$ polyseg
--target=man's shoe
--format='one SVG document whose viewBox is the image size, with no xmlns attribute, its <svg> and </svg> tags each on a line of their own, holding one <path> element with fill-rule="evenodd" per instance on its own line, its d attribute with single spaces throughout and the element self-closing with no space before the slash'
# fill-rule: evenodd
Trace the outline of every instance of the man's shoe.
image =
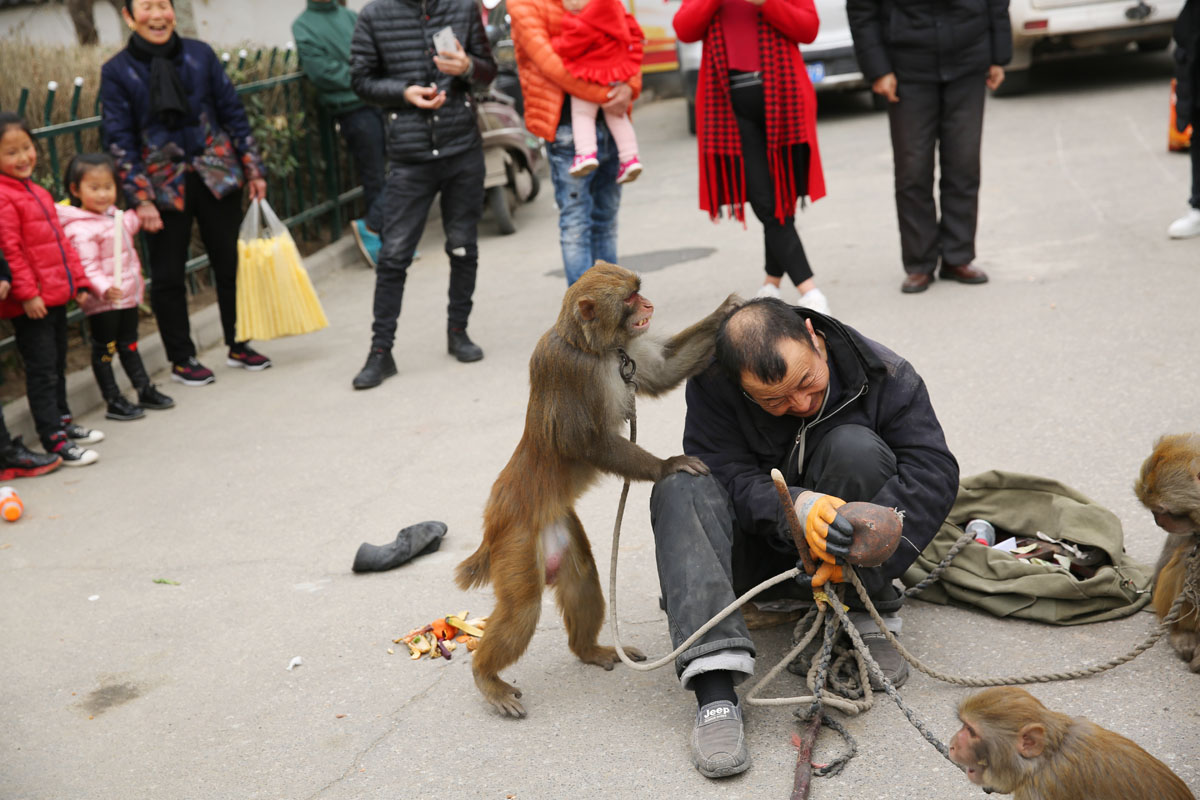
<svg viewBox="0 0 1200 800">
<path fill-rule="evenodd" d="M 1172 222 L 1168 229 L 1168 236 L 1173 239 L 1178 239 L 1194 237 L 1200 235 L 1200 209 L 1195 208 L 1191 208 L 1186 215 Z"/>
<path fill-rule="evenodd" d="M 448 352 L 461 362 L 467 363 L 481 360 L 484 354 L 481 348 L 471 341 L 464 329 L 448 331 Z"/>
<path fill-rule="evenodd" d="M 252 349 L 247 342 L 239 342 L 232 345 L 229 350 L 226 362 L 227 366 L 241 368 L 251 371 L 261 371 L 272 366 L 272 360 Z"/>
<path fill-rule="evenodd" d="M 32 477 L 48 473 L 62 465 L 63 461 L 59 455 L 48 453 L 36 453 L 28 449 L 23 443 L 21 435 L 12 438 L 9 446 L 0 451 L 0 482 L 19 477 Z"/>
<path fill-rule="evenodd" d="M 213 383 L 216 379 L 212 372 L 201 364 L 195 357 L 189 357 L 186 361 L 173 364 L 171 372 L 171 379 L 188 386 L 201 386 Z"/>
<path fill-rule="evenodd" d="M 981 270 L 973 267 L 969 264 L 958 266 L 948 265 L 943 263 L 939 272 L 939 278 L 946 280 L 951 280 L 966 284 L 980 284 L 988 282 L 988 275 Z"/>
<path fill-rule="evenodd" d="M 924 292 L 931 285 L 934 280 L 933 275 L 929 273 L 908 273 L 901 285 L 902 293 L 917 293 Z"/>
<path fill-rule="evenodd" d="M 63 433 L 58 433 L 48 449 L 49 452 L 61 458 L 64 466 L 84 466 L 94 463 L 100 458 L 97 451 L 80 447 Z"/>
<path fill-rule="evenodd" d="M 105 434 L 99 430 L 89 429 L 73 423 L 71 417 L 64 415 L 61 419 L 62 428 L 68 439 L 73 440 L 79 444 L 84 445 L 96 444 L 104 440 Z"/>
<path fill-rule="evenodd" d="M 397 374 L 397 369 L 390 350 L 385 350 L 381 348 L 372 348 L 363 367 L 355 377 L 352 382 L 354 389 L 358 390 L 378 387 L 385 379 Z"/>
<path fill-rule="evenodd" d="M 113 399 L 107 402 L 106 418 L 121 421 L 129 421 L 143 418 L 145 413 L 142 407 L 132 404 L 122 395 L 116 395 Z"/>
<path fill-rule="evenodd" d="M 886 638 L 881 632 L 862 634 L 862 638 L 868 649 L 870 655 L 878 664 L 881 670 L 895 688 L 899 688 L 906 682 L 909 676 L 909 666 L 899 652 Z M 882 684 L 872 675 L 870 681 L 872 689 L 879 691 L 883 689 Z"/>
<path fill-rule="evenodd" d="M 169 409 L 175 405 L 174 400 L 170 397 L 160 392 L 154 384 L 149 384 L 138 391 L 138 402 L 144 409 L 161 410 Z"/>
<path fill-rule="evenodd" d="M 741 707 L 724 699 L 700 707 L 691 739 L 691 747 L 693 763 L 701 774 L 709 778 L 725 777 L 743 772 L 750 766 L 750 758 L 745 740 Z"/>
<path fill-rule="evenodd" d="M 377 264 L 382 242 L 380 236 L 376 233 L 369 230 L 364 219 L 359 219 L 352 222 L 351 227 L 356 243 L 364 259 L 369 267 L 374 269 Z"/>
</svg>

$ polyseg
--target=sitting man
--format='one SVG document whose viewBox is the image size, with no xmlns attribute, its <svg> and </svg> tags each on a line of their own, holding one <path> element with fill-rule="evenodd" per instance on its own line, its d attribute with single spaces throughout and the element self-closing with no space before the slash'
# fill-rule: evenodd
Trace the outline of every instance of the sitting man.
<svg viewBox="0 0 1200 800">
<path fill-rule="evenodd" d="M 701 458 L 712 470 L 711 476 L 672 475 L 656 483 L 650 501 L 660 583 L 675 647 L 740 595 L 763 580 L 795 566 L 799 556 L 769 473 L 773 467 L 782 471 L 803 522 L 813 507 L 829 521 L 840 502 L 866 501 L 904 512 L 902 539 L 893 555 L 878 567 L 855 569 L 892 633 L 899 634 L 901 594 L 893 584 L 935 535 L 954 502 L 960 475 L 919 374 L 901 357 L 834 319 L 773 299 L 756 299 L 732 313 L 718 333 L 715 364 L 687 383 L 684 452 Z M 750 764 L 734 685 L 753 674 L 755 649 L 741 613 L 729 616 L 677 658 L 676 667 L 682 686 L 695 692 L 700 710 L 692 737 L 692 760 L 707 778 L 742 773 Z M 886 675 L 897 686 L 907 680 L 907 665 L 866 613 L 852 589 L 845 594 L 851 618 Z M 811 588 L 790 582 L 772 587 L 812 603 Z M 830 528 L 846 528 L 844 519 Z"/>
</svg>

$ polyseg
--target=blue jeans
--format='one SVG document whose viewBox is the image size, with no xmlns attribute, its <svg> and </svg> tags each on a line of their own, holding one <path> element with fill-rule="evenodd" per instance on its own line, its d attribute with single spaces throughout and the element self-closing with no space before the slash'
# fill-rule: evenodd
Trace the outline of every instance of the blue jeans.
<svg viewBox="0 0 1200 800">
<path fill-rule="evenodd" d="M 548 147 L 552 181 L 559 210 L 560 241 L 568 286 L 572 284 L 598 259 L 615 263 L 617 259 L 617 219 L 622 187 L 615 182 L 620 165 L 617 149 L 601 115 L 596 125 L 599 167 L 587 176 L 579 178 L 569 175 L 569 169 L 575 154 L 573 135 L 569 114 L 563 114 L 564 124 L 559 125 L 554 140 Z"/>
</svg>

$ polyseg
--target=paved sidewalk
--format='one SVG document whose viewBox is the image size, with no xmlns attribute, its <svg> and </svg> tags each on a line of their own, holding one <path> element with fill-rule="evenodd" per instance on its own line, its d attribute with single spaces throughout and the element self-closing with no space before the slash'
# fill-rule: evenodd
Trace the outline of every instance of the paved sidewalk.
<svg viewBox="0 0 1200 800">
<path fill-rule="evenodd" d="M 478 544 L 483 503 L 523 428 L 529 352 L 556 315 L 564 288 L 549 185 L 534 204 L 517 211 L 518 234 L 499 238 L 485 219 L 472 336 L 487 352 L 479 364 L 459 364 L 445 353 L 446 264 L 440 230 L 428 231 L 410 276 L 395 354 L 400 374 L 375 390 L 354 393 L 349 384 L 368 352 L 373 273 L 351 262 L 317 280 L 331 328 L 305 337 L 261 344 L 277 366 L 257 375 L 223 367 L 223 348 L 204 354 L 218 381 L 199 390 L 164 384 L 178 407 L 132 423 L 106 422 L 98 409 L 81 417 L 108 434 L 98 465 L 17 483 L 27 515 L 0 528 L 0 798 L 519 798 L 783 798 L 790 792 L 795 758 L 789 709 L 750 708 L 745 716 L 754 766 L 741 777 L 711 783 L 690 767 L 687 742 L 696 709 L 669 669 L 646 673 L 581 665 L 570 653 L 550 594 L 529 652 L 503 676 L 521 687 L 529 718 L 509 721 L 486 709 L 471 681 L 469 655 L 413 663 L 391 639 L 446 613 L 489 611 L 491 590 L 459 592 L 451 569 Z M 980 288 L 937 283 L 924 295 L 902 296 L 887 124 L 863 99 L 822 98 L 820 139 L 830 194 L 801 215 L 801 236 L 836 315 L 909 358 L 923 375 L 964 475 L 995 468 L 1052 475 L 1112 509 L 1125 524 L 1127 548 L 1138 560 L 1153 561 L 1162 538 L 1129 488 L 1158 434 L 1199 428 L 1200 240 L 1168 242 L 1165 226 L 1186 209 L 1188 159 L 1165 151 L 1169 57 L 1132 57 L 1048 67 L 1040 92 L 987 105 L 979 251 L 992 282 Z M 712 225 L 696 208 L 695 141 L 686 134 L 684 104 L 676 99 L 640 107 L 636 116 L 646 172 L 623 194 L 621 260 L 641 269 L 659 333 L 672 332 L 715 307 L 730 290 L 752 295 L 762 276 L 757 223 Z M 904 611 L 906 645 L 940 669 L 972 676 L 1057 671 L 1123 654 L 1152 628 L 1151 615 L 1098 625 L 1059 629 L 915 602 Z M 1090 718 L 1133 738 L 1200 791 L 1200 683 L 1162 644 L 1130 664 L 1092 679 L 1033 688 L 1051 707 Z M 841 776 L 815 781 L 812 798 L 972 798 L 980 794 L 882 698 L 868 714 L 846 721 L 860 751 Z M 631 491 L 620 553 L 619 612 L 623 639 L 656 657 L 671 649 L 658 594 L 647 508 L 648 484 Z M 357 576 L 349 568 L 359 542 L 386 543 L 404 524 L 442 519 L 450 530 L 440 551 L 391 572 Z M 680 451 L 684 394 L 639 404 L 639 442 L 663 457 Z M 916 674 L 903 697 L 943 740 L 953 734 L 959 689 Z M 604 479 L 578 505 L 605 576 L 619 482 Z M 761 675 L 786 652 L 788 630 L 757 634 Z M 839 742 L 824 734 L 815 759 L 833 758 Z M 788 673 L 771 694 L 797 694 L 801 684 Z"/>
</svg>

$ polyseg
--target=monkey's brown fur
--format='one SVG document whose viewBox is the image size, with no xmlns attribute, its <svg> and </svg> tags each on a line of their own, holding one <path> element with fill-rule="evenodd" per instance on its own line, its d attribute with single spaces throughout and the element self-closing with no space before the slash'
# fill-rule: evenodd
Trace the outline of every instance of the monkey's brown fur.
<svg viewBox="0 0 1200 800">
<path fill-rule="evenodd" d="M 1143 464 L 1140 475 L 1134 486 L 1137 497 L 1152 513 L 1156 522 L 1168 535 L 1155 568 L 1154 606 L 1159 619 L 1165 618 L 1183 588 L 1187 555 L 1200 538 L 1200 434 L 1163 435 L 1156 443 L 1152 453 Z M 1171 626 L 1169 637 L 1172 646 L 1193 672 L 1200 672 L 1200 615 L 1192 602 L 1186 597 L 1182 604 L 1179 619 Z"/>
<path fill-rule="evenodd" d="M 621 377 L 619 347 L 635 362 L 637 394 L 655 396 L 664 393 L 704 367 L 711 356 L 719 323 L 740 301 L 732 295 L 715 311 L 662 344 L 643 336 L 654 308 L 639 293 L 639 277 L 619 266 L 598 262 L 567 290 L 557 322 L 539 341 L 530 359 L 530 395 L 523 437 L 494 484 L 484 512 L 484 535 L 480 547 L 457 567 L 456 582 L 464 589 L 492 582 L 497 601 L 472 663 L 476 683 L 485 698 L 503 714 L 524 717 L 520 691 L 497 676 L 524 653 L 539 618 L 543 586 L 553 584 L 571 650 L 583 661 L 611 670 L 617 658 L 614 648 L 597 644 L 605 613 L 603 594 L 589 542 L 572 505 L 602 471 L 633 480 L 654 481 L 680 470 L 702 475 L 709 471 L 699 459 L 684 455 L 661 460 L 621 435 L 631 410 L 627 386 Z M 625 653 L 640 661 L 645 656 L 631 647 Z"/>
<path fill-rule="evenodd" d="M 963 724 L 950 743 L 950 759 L 966 771 L 968 779 L 990 791 L 1013 794 L 1013 800 L 1130 800 L 1137 797 L 1158 800 L 1196 800 L 1190 790 L 1168 767 L 1132 741 L 1080 717 L 1071 717 L 1048 709 L 1030 693 L 1017 687 L 995 687 L 973 694 L 961 702 L 957 711 Z"/>
</svg>

